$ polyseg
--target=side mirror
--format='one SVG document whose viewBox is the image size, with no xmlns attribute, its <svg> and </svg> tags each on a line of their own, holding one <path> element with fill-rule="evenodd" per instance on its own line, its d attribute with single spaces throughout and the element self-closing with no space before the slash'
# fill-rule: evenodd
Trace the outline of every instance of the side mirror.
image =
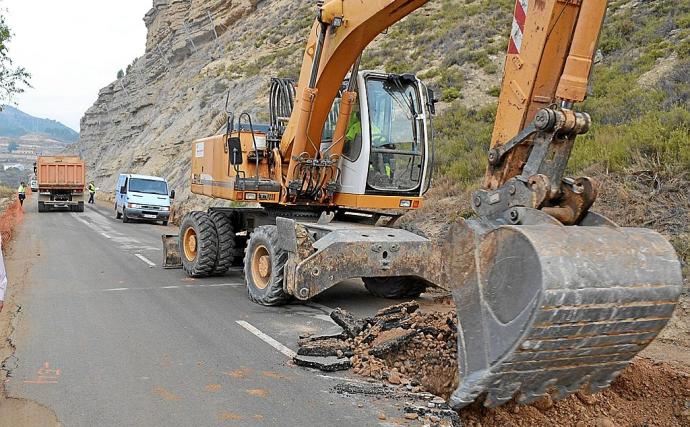
<svg viewBox="0 0 690 427">
<path fill-rule="evenodd" d="M 427 103 L 431 114 L 434 115 L 436 114 L 435 105 L 437 101 L 439 100 L 435 98 L 435 95 L 433 90 L 429 88 L 427 88 Z"/>
<path fill-rule="evenodd" d="M 126 186 L 122 186 L 120 189 L 120 193 L 122 194 L 126 194 L 127 193 Z"/>
<path fill-rule="evenodd" d="M 230 137 L 227 144 L 230 157 L 230 163 L 233 165 L 239 165 L 243 163 L 241 142 L 239 137 Z"/>
<path fill-rule="evenodd" d="M 174 191 L 176 190 L 171 190 L 170 194 L 169 198 L 170 196 L 170 199 L 175 199 L 176 192 Z"/>
</svg>

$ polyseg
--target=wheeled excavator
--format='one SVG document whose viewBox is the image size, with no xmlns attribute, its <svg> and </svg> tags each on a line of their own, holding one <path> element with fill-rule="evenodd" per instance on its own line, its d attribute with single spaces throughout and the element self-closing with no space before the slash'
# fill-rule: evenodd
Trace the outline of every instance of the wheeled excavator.
<svg viewBox="0 0 690 427">
<path fill-rule="evenodd" d="M 490 408 L 516 397 L 525 404 L 547 394 L 559 399 L 587 385 L 592 392 L 605 388 L 639 351 L 653 340 L 671 317 L 682 287 L 681 265 L 672 246 L 658 233 L 646 229 L 621 227 L 591 209 L 599 188 L 592 178 L 565 176 L 566 166 L 577 136 L 591 128 L 590 115 L 573 108 L 586 98 L 596 46 L 608 3 L 604 0 L 517 0 L 484 183 L 472 198 L 475 217 L 451 223 L 440 240 L 395 226 L 399 212 L 418 209 L 431 182 L 433 162 L 431 119 L 434 109 L 434 93 L 414 75 L 360 70 L 361 53 L 377 35 L 428 2 L 424 0 L 333 0 L 317 3 L 318 13 L 309 36 L 298 81 L 273 78 L 269 98 L 269 125 L 254 123 L 249 113 L 229 114 L 227 126 L 220 134 L 192 142 L 191 192 L 238 203 L 185 215 L 178 236 L 163 238 L 172 259 L 177 251 L 186 274 L 196 277 L 224 274 L 232 265 L 243 265 L 249 298 L 259 304 L 274 305 L 307 300 L 342 281 L 360 277 L 373 295 L 413 298 L 432 285 L 451 291 L 457 309 L 459 384 L 449 401 L 457 409 L 479 399 Z"/>
</svg>

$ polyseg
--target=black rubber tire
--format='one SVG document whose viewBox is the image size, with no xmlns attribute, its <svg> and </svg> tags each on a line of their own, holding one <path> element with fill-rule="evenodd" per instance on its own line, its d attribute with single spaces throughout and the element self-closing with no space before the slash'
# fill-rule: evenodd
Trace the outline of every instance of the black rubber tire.
<svg viewBox="0 0 690 427">
<path fill-rule="evenodd" d="M 421 295 L 426 290 L 426 286 L 425 282 L 418 278 L 411 276 L 399 276 L 397 277 L 366 277 L 362 279 L 367 290 L 373 295 L 377 297 L 397 299 L 406 298 L 415 298 Z"/>
<path fill-rule="evenodd" d="M 39 213 L 46 212 L 46 208 L 44 202 L 40 202 L 39 200 L 38 205 L 38 211 Z"/>
<path fill-rule="evenodd" d="M 115 206 L 115 215 L 117 220 L 121 219 L 122 215 L 117 209 L 117 203 Z"/>
<path fill-rule="evenodd" d="M 162 225 L 164 226 L 168 226 L 168 221 L 166 220 L 164 221 L 162 221 Z"/>
<path fill-rule="evenodd" d="M 180 227 L 180 233 L 179 248 L 183 269 L 188 276 L 193 277 L 208 277 L 213 271 L 215 266 L 218 244 L 217 236 L 214 225 L 207 213 L 198 211 L 194 211 L 189 213 L 184 217 Z M 183 247 L 183 240 L 187 229 L 192 227 L 197 237 L 196 257 L 192 260 L 188 260 Z"/>
<path fill-rule="evenodd" d="M 76 212 L 84 212 L 85 210 L 85 206 L 83 202 L 79 202 L 76 208 Z"/>
<path fill-rule="evenodd" d="M 277 241 L 277 227 L 274 225 L 266 225 L 254 229 L 250 237 L 245 251 L 244 266 L 244 271 L 245 279 L 250 300 L 261 305 L 270 306 L 282 305 L 287 303 L 291 299 L 290 295 L 285 292 L 283 287 L 284 277 L 284 270 L 288 257 L 288 253 L 284 250 L 278 248 Z M 252 263 L 251 259 L 255 249 L 260 246 L 264 246 L 268 251 L 271 261 L 271 275 L 266 287 L 262 289 L 254 283 L 252 272 Z"/>
<path fill-rule="evenodd" d="M 216 263 L 212 275 L 221 276 L 225 274 L 232 265 L 234 257 L 235 240 L 235 234 L 233 230 L 232 225 L 229 219 L 223 212 L 217 211 L 210 211 L 208 214 L 214 225 L 218 238 L 218 249 L 216 257 Z"/>
<path fill-rule="evenodd" d="M 123 206 L 122 218 L 122 222 L 124 223 L 128 223 L 130 222 L 130 218 L 128 217 L 124 208 Z"/>
</svg>

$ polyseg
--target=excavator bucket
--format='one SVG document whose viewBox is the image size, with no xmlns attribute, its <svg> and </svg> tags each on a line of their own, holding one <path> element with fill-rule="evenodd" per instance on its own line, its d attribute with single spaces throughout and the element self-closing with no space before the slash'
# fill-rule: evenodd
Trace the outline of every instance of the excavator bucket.
<svg viewBox="0 0 690 427">
<path fill-rule="evenodd" d="M 177 235 L 166 234 L 162 236 L 163 247 L 164 253 L 164 262 L 163 267 L 166 269 L 175 269 L 182 268 L 181 258 L 180 254 L 179 245 L 179 236 Z"/>
<path fill-rule="evenodd" d="M 516 396 L 520 403 L 528 403 L 548 394 L 558 400 L 586 385 L 592 393 L 606 388 L 622 369 L 657 336 L 671 316 L 680 294 L 682 285 L 681 268 L 674 249 L 662 236 L 652 230 L 609 226 L 567 226 L 548 224 L 493 227 L 478 221 L 467 221 L 450 228 L 447 276 L 457 279 L 451 289 L 457 307 L 458 333 L 459 385 L 449 400 L 457 409 L 481 399 L 487 407 L 497 406 Z"/>
</svg>

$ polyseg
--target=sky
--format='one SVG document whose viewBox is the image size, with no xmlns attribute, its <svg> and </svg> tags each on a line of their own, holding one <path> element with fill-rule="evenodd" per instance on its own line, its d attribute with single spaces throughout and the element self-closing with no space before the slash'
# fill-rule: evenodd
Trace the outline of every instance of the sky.
<svg viewBox="0 0 690 427">
<path fill-rule="evenodd" d="M 0 7 L 13 33 L 13 37 L 9 47 L 9 53 L 15 64 L 24 67 L 32 74 L 31 83 L 34 88 L 28 88 L 25 93 L 15 97 L 14 101 L 20 110 L 37 117 L 57 120 L 79 132 L 80 117 L 96 101 L 99 90 L 116 79 L 118 70 L 124 69 L 137 57 L 143 55 L 145 48 L 146 28 L 142 18 L 152 5 L 152 0 L 0 0 Z"/>
</svg>

